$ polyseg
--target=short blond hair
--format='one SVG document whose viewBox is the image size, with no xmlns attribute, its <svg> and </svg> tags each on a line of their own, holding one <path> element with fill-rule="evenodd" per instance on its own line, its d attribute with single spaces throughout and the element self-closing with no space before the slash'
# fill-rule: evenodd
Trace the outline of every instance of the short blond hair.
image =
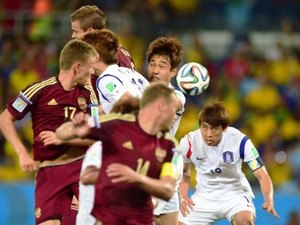
<svg viewBox="0 0 300 225">
<path fill-rule="evenodd" d="M 70 40 L 64 47 L 61 51 L 59 61 L 60 70 L 67 70 L 71 68 L 71 67 L 75 62 L 86 63 L 90 57 L 94 57 L 98 56 L 98 54 L 95 48 L 91 45 L 83 41 L 79 40 Z"/>
<path fill-rule="evenodd" d="M 100 30 L 106 28 L 106 17 L 103 11 L 99 9 L 96 5 L 85 5 L 87 6 L 83 6 L 72 13 L 70 17 L 72 22 L 77 21 L 79 22 L 80 26 L 83 30 L 83 31 L 87 31 L 90 27 L 96 30 Z"/>
<path fill-rule="evenodd" d="M 154 82 L 149 85 L 143 94 L 143 95 L 140 101 L 140 109 L 144 108 L 147 105 L 157 100 L 158 99 L 163 99 L 167 102 L 171 101 L 172 97 L 172 95 L 175 95 L 173 88 L 168 87 L 164 82 L 158 81 L 159 82 Z"/>
</svg>

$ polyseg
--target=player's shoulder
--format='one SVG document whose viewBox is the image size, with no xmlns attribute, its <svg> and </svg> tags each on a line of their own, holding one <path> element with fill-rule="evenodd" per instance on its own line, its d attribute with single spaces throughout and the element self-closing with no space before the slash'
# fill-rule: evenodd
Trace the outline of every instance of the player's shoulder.
<svg viewBox="0 0 300 225">
<path fill-rule="evenodd" d="M 185 136 L 181 138 L 180 142 L 180 146 L 184 148 L 194 148 L 194 146 L 198 146 L 198 147 L 203 145 L 203 141 L 202 136 L 200 133 L 200 129 L 196 129 L 196 130 L 188 132 L 190 133 L 185 134 Z"/>
<path fill-rule="evenodd" d="M 121 45 L 119 45 L 118 50 L 118 65 L 132 69 L 134 69 L 134 63 L 132 58 L 128 51 Z"/>
<path fill-rule="evenodd" d="M 196 129 L 196 130 L 191 131 L 186 134 L 185 137 L 186 138 L 192 141 L 192 140 L 196 140 L 200 138 L 202 138 L 202 136 L 200 134 L 200 129 Z"/>
<path fill-rule="evenodd" d="M 119 44 L 118 48 L 118 52 L 121 53 L 127 57 L 131 57 L 130 53 L 129 53 L 125 47 L 123 45 Z"/>
<path fill-rule="evenodd" d="M 233 127 L 229 127 L 225 130 L 227 131 L 225 132 L 227 136 L 228 136 L 232 139 L 238 140 L 243 138 L 246 135 L 239 130 L 239 129 Z"/>
<path fill-rule="evenodd" d="M 53 86 L 54 85 L 58 84 L 57 78 L 56 77 L 52 77 L 34 83 L 25 88 L 22 92 L 23 95 L 28 99 L 29 99 L 40 91 Z"/>
<path fill-rule="evenodd" d="M 126 77 L 129 76 L 133 76 L 135 75 L 135 71 L 132 69 L 127 67 L 119 66 L 118 69 L 118 73 L 121 75 L 125 75 Z"/>
<path fill-rule="evenodd" d="M 97 87 L 104 86 L 102 85 L 106 86 L 108 82 L 109 83 L 113 82 L 114 84 L 118 83 L 122 83 L 123 85 L 123 81 L 122 76 L 120 76 L 119 66 L 115 65 L 111 65 L 98 77 L 96 81 Z"/>
<path fill-rule="evenodd" d="M 120 67 L 116 64 L 111 64 L 113 65 L 109 65 L 98 77 L 98 79 L 102 79 L 106 76 L 113 76 L 118 75 L 118 72 Z"/>
<path fill-rule="evenodd" d="M 108 114 L 104 114 L 100 116 L 100 122 L 102 123 L 111 122 L 109 121 L 114 121 L 119 120 L 117 121 L 132 122 L 136 122 L 136 116 L 133 114 L 128 114 L 114 113 L 110 113 Z"/>
<path fill-rule="evenodd" d="M 170 134 L 172 133 L 168 132 L 164 134 L 164 138 L 168 141 L 173 142 L 176 148 L 179 146 L 178 140 L 172 135 Z"/>
<path fill-rule="evenodd" d="M 180 100 L 183 106 L 184 106 L 186 102 L 186 98 L 184 94 L 180 91 L 176 89 L 173 87 L 174 89 L 174 91 L 176 95 Z"/>
<path fill-rule="evenodd" d="M 181 91 L 174 88 L 174 93 L 175 91 L 176 95 L 185 99 L 185 97 L 183 93 Z"/>
</svg>

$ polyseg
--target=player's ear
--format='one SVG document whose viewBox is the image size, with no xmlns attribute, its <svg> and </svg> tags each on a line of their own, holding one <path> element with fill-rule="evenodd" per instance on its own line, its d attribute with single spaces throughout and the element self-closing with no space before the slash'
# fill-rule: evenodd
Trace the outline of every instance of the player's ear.
<svg viewBox="0 0 300 225">
<path fill-rule="evenodd" d="M 166 109 L 164 108 L 167 107 L 166 103 L 163 99 L 159 99 L 158 102 L 157 101 L 159 111 L 162 112 Z"/>
<path fill-rule="evenodd" d="M 80 68 L 80 63 L 77 62 L 73 64 L 72 67 L 74 74 L 77 74 Z"/>
<path fill-rule="evenodd" d="M 174 67 L 171 71 L 171 78 L 175 77 L 177 73 L 177 66 L 175 69 Z"/>
<path fill-rule="evenodd" d="M 89 27 L 86 32 L 86 33 L 90 33 L 95 31 L 95 29 L 91 27 Z"/>
</svg>

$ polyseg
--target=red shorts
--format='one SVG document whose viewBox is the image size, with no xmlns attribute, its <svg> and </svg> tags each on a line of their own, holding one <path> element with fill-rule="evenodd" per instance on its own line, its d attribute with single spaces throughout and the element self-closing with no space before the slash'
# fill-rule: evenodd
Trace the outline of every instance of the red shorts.
<svg viewBox="0 0 300 225">
<path fill-rule="evenodd" d="M 36 224 L 44 222 L 51 219 L 57 219 L 61 220 L 64 215 L 70 215 L 71 200 L 74 194 L 78 199 L 79 185 L 79 177 L 82 163 L 82 159 L 75 161 L 67 164 L 56 166 L 52 166 L 40 168 L 37 173 L 36 179 L 35 192 L 35 220 Z"/>
<path fill-rule="evenodd" d="M 153 225 L 153 214 L 152 212 L 148 212 L 144 214 L 138 210 L 134 210 L 129 213 L 125 213 L 121 211 L 115 210 L 117 211 L 101 208 L 103 209 L 95 208 L 95 206 L 91 214 L 101 223 L 99 224 L 108 225 Z"/>
</svg>

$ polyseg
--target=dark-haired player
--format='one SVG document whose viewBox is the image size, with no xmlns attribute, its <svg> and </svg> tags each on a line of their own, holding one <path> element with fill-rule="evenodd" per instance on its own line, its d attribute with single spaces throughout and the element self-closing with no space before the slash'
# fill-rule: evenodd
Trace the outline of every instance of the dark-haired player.
<svg viewBox="0 0 300 225">
<path fill-rule="evenodd" d="M 243 162 L 247 163 L 254 175 L 259 181 L 261 190 L 264 197 L 264 201 L 262 208 L 269 212 L 279 219 L 279 217 L 274 207 L 273 190 L 272 182 L 259 154 L 252 142 L 248 137 L 237 129 L 229 126 L 229 116 L 227 111 L 221 102 L 214 102 L 205 106 L 198 115 L 199 129 L 188 133 L 180 142 L 180 150 L 184 159 L 184 172 L 182 180 L 180 184 L 181 204 L 179 221 L 183 224 L 191 225 L 206 224 L 212 224 L 217 221 L 223 219 L 227 219 L 230 224 L 237 225 L 249 224 L 254 225 L 256 212 L 253 202 L 254 195 L 250 185 L 242 171 L 241 166 Z M 197 177 L 196 191 L 190 198 L 188 197 L 189 181 L 191 166 L 195 166 Z"/>
<path fill-rule="evenodd" d="M 171 83 L 171 79 L 176 76 L 179 65 L 182 59 L 182 45 L 179 40 L 173 37 L 159 37 L 150 43 L 146 54 L 148 63 L 148 78 L 150 82 L 155 82 L 160 81 L 172 87 Z M 172 197 L 169 201 L 159 200 L 157 205 L 154 210 L 155 220 L 155 224 L 162 225 L 177 224 L 179 205 L 178 187 L 180 180 L 183 168 L 183 162 L 182 157 L 178 154 L 178 162 L 177 167 L 179 175 L 175 191 Z M 175 90 L 177 97 L 177 106 L 176 119 L 173 125 L 170 130 L 171 135 L 175 135 L 180 123 L 181 117 L 184 111 L 184 106 L 186 101 L 185 97 L 181 91 Z"/>
</svg>

